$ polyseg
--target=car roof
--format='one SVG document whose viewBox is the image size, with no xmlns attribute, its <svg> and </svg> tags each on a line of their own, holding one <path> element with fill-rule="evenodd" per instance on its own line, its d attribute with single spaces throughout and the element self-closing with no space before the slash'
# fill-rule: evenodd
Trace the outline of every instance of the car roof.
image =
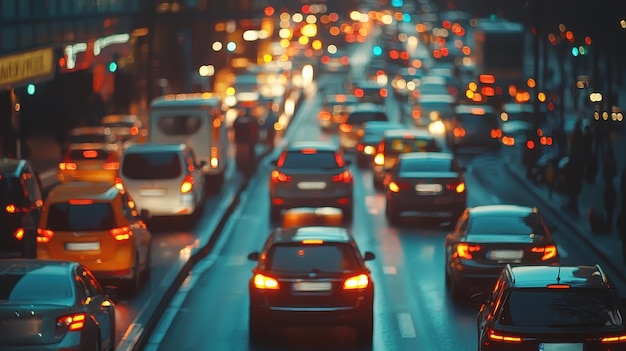
<svg viewBox="0 0 626 351">
<path fill-rule="evenodd" d="M 459 105 L 455 107 L 455 112 L 458 114 L 464 114 L 483 115 L 489 113 L 494 113 L 494 111 L 492 107 L 488 105 Z"/>
<path fill-rule="evenodd" d="M 323 141 L 297 141 L 288 144 L 285 149 L 285 151 L 297 151 L 305 149 L 315 149 L 319 151 L 330 151 L 335 152 L 341 149 L 338 144 L 333 142 Z"/>
<path fill-rule="evenodd" d="M 278 228 L 272 232 L 272 241 L 275 243 L 296 243 L 305 240 L 322 240 L 325 242 L 330 242 L 349 243 L 353 240 L 347 229 L 345 227 L 331 226 L 299 226 L 301 227 L 283 228 Z"/>
<path fill-rule="evenodd" d="M 442 159 L 446 159 L 453 160 L 455 156 L 451 153 L 447 152 L 406 152 L 408 153 L 403 153 L 399 155 L 399 160 L 425 160 Z"/>
<path fill-rule="evenodd" d="M 567 284 L 573 287 L 597 287 L 604 288 L 608 287 L 608 279 L 599 265 L 592 266 L 590 265 L 566 265 L 554 266 L 550 265 L 542 266 L 515 266 L 507 265 L 506 268 L 511 278 L 514 287 L 527 288 L 539 288 L 546 287 L 550 284 Z"/>
<path fill-rule="evenodd" d="M 384 131 L 382 139 L 391 138 L 414 138 L 435 139 L 427 130 L 421 129 L 411 129 L 408 128 L 404 129 L 391 129 Z"/>
<path fill-rule="evenodd" d="M 389 121 L 367 121 L 364 125 L 365 130 L 380 130 L 403 129 L 407 129 L 407 127 L 403 124 L 399 122 Z"/>
<path fill-rule="evenodd" d="M 2 158 L 0 161 L 0 174 L 6 175 L 10 175 L 16 177 L 20 175 L 22 169 L 28 165 L 28 161 L 23 159 Z"/>
<path fill-rule="evenodd" d="M 15 273 L 29 272 L 35 270 L 39 273 L 56 273 L 60 271 L 70 271 L 79 265 L 79 263 L 74 261 L 33 259 L 12 258 L 0 260 L 0 275 Z"/>
<path fill-rule="evenodd" d="M 130 145 L 124 150 L 124 154 L 132 153 L 147 152 L 174 151 L 181 151 L 188 147 L 187 144 L 181 143 L 155 143 L 147 142 L 149 143 L 134 144 Z"/>
<path fill-rule="evenodd" d="M 101 182 L 90 182 L 74 181 L 72 182 L 62 183 L 54 187 L 50 192 L 45 202 L 63 202 L 72 199 L 86 199 L 110 201 L 122 191 L 113 184 Z"/>
<path fill-rule="evenodd" d="M 485 216 L 490 217 L 499 216 L 503 217 L 518 216 L 524 216 L 534 212 L 534 213 L 538 213 L 538 209 L 534 207 L 525 206 L 517 205 L 499 204 L 497 205 L 487 205 L 475 206 L 468 209 L 472 217 L 478 217 Z"/>
<path fill-rule="evenodd" d="M 110 134 L 110 129 L 109 127 L 101 126 L 82 126 L 84 127 L 80 127 L 72 128 L 69 133 L 71 135 L 96 134 L 101 134 L 103 135 Z"/>
</svg>

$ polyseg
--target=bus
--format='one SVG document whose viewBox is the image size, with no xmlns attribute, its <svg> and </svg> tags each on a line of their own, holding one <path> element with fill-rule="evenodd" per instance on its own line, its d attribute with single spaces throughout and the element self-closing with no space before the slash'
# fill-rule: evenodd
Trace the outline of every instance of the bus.
<svg viewBox="0 0 626 351">
<path fill-rule="evenodd" d="M 228 162 L 228 155 L 229 141 L 222 100 L 216 95 L 211 93 L 186 93 L 184 94 L 170 94 L 158 97 L 151 102 L 149 116 L 149 142 L 158 143 L 184 143 L 190 146 L 194 151 L 198 160 L 203 164 L 203 173 L 205 177 L 205 183 L 212 190 L 219 190 L 224 182 L 224 177 Z"/>
</svg>

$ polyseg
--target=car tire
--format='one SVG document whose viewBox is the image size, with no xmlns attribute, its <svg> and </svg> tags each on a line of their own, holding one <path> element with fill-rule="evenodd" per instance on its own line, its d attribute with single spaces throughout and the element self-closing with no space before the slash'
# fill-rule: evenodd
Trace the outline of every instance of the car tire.
<svg viewBox="0 0 626 351">
<path fill-rule="evenodd" d="M 261 321 L 261 320 L 251 308 L 249 314 L 249 339 L 251 343 L 256 344 L 264 344 L 267 339 L 267 334 L 269 331 L 269 326 Z"/>
<path fill-rule="evenodd" d="M 399 214 L 394 210 L 392 206 L 389 202 L 389 200 L 386 201 L 385 210 L 385 215 L 388 222 L 393 225 L 398 223 L 399 221 Z"/>
<path fill-rule="evenodd" d="M 362 320 L 356 327 L 356 344 L 360 347 L 371 347 L 373 340 L 373 314 L 372 314 Z"/>
</svg>

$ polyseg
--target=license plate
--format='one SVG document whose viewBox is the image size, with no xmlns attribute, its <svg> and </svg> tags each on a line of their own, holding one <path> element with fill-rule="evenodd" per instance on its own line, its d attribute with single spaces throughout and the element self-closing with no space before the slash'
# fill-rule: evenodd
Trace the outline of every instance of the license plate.
<svg viewBox="0 0 626 351">
<path fill-rule="evenodd" d="M 142 196 L 164 196 L 166 193 L 165 189 L 140 189 L 138 193 Z"/>
<path fill-rule="evenodd" d="M 100 243 L 98 242 L 75 242 L 71 243 L 66 243 L 65 245 L 65 249 L 69 251 L 80 251 L 99 250 L 100 248 Z"/>
<path fill-rule="evenodd" d="M 331 283 L 329 282 L 295 282 L 293 285 L 293 290 L 296 291 L 327 291 L 331 290 Z"/>
<path fill-rule="evenodd" d="M 488 258 L 492 260 L 518 260 L 522 258 L 523 256 L 523 251 L 521 250 L 493 250 L 488 253 Z"/>
<path fill-rule="evenodd" d="M 415 187 L 416 192 L 420 193 L 421 194 L 437 194 L 441 192 L 442 190 L 442 185 L 440 184 L 417 184 Z"/>
<path fill-rule="evenodd" d="M 581 343 L 540 343 L 538 351 L 583 351 L 583 344 Z"/>
<path fill-rule="evenodd" d="M 298 188 L 304 190 L 321 190 L 326 188 L 326 183 L 324 182 L 299 182 L 297 185 Z"/>
<path fill-rule="evenodd" d="M 35 317 L 37 318 L 30 318 L 7 320 L 0 320 L 0 336 L 12 337 L 16 337 L 33 336 L 38 335 L 41 331 L 41 326 L 42 322 L 41 318 Z"/>
</svg>

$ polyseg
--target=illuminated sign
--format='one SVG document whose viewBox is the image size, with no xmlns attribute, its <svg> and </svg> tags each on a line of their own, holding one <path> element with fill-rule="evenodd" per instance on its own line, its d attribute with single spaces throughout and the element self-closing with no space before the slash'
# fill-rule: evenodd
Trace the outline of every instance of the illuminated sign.
<svg viewBox="0 0 626 351">
<path fill-rule="evenodd" d="M 110 63 L 116 57 L 124 57 L 128 56 L 130 51 L 130 34 L 117 34 L 99 38 L 94 41 L 84 42 L 65 46 L 64 51 L 64 61 L 60 68 L 62 72 L 66 72 L 76 70 L 86 69 L 94 65 Z"/>
<path fill-rule="evenodd" d="M 52 47 L 13 55 L 0 57 L 0 87 L 13 85 L 13 86 L 29 82 L 51 78 L 54 73 L 54 55 Z"/>
</svg>

